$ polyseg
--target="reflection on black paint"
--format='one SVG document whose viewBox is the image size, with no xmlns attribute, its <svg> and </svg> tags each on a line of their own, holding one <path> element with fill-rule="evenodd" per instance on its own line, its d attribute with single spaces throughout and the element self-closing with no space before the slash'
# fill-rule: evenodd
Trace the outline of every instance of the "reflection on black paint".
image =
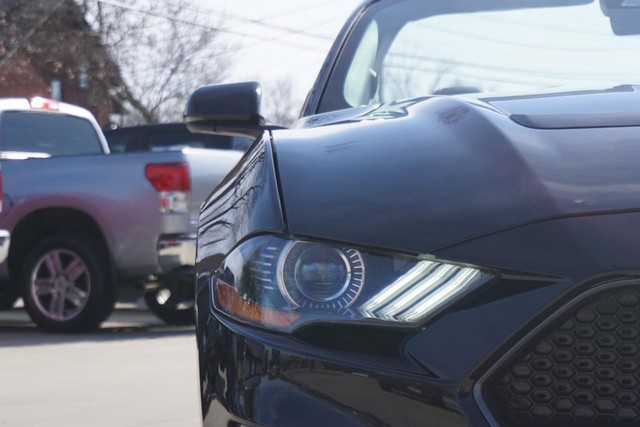
<svg viewBox="0 0 640 427">
<path fill-rule="evenodd" d="M 420 98 L 404 101 L 398 101 L 382 104 L 373 110 L 354 119 L 348 120 L 353 122 L 358 121 L 386 119 L 391 119 L 405 117 L 408 115 L 408 108 L 416 104 L 425 99 L 426 98 Z"/>
<path fill-rule="evenodd" d="M 210 414 L 211 407 L 219 402 L 232 414 L 248 421 L 263 425 L 304 425 L 313 427 L 323 425 L 348 425 L 364 427 L 399 424 L 410 426 L 427 426 L 446 425 L 454 427 L 461 427 L 465 425 L 454 397 L 454 390 L 445 385 L 436 385 L 421 381 L 411 375 L 392 375 L 372 369 L 354 370 L 352 360 L 343 364 L 319 359 L 321 355 L 318 348 L 303 346 L 294 351 L 253 339 L 243 334 L 233 333 L 220 324 L 214 334 L 217 347 L 209 351 L 208 366 L 213 386 L 208 389 L 214 391 L 202 400 L 209 408 L 204 412 Z M 210 421 L 205 418 L 205 426 Z"/>
<path fill-rule="evenodd" d="M 440 122 L 446 125 L 452 125 L 456 124 L 461 121 L 470 110 L 467 106 L 459 106 L 440 110 L 437 113 Z"/>
<path fill-rule="evenodd" d="M 198 261 L 211 270 L 215 269 L 223 256 L 229 251 L 229 246 L 238 241 L 249 232 L 250 211 L 264 191 L 267 180 L 267 173 L 265 165 L 265 142 L 257 146 L 242 160 L 233 177 L 229 179 L 209 198 L 216 203 L 208 203 L 204 206 L 200 216 L 200 224 L 198 238 Z"/>
</svg>

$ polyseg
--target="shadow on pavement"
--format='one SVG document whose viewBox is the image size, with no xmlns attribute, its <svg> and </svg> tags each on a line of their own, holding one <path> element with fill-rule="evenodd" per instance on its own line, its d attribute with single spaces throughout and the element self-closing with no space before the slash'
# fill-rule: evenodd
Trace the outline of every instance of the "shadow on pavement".
<svg viewBox="0 0 640 427">
<path fill-rule="evenodd" d="M 194 335 L 194 326 L 170 326 L 165 324 L 146 310 L 136 309 L 116 309 L 113 314 L 102 326 L 99 330 L 86 333 L 69 334 L 47 333 L 37 328 L 23 309 L 18 308 L 7 311 L 0 311 L 0 347 L 18 346 L 50 345 L 95 342 L 108 342 L 130 340 L 142 340 L 157 339 L 169 337 Z"/>
</svg>

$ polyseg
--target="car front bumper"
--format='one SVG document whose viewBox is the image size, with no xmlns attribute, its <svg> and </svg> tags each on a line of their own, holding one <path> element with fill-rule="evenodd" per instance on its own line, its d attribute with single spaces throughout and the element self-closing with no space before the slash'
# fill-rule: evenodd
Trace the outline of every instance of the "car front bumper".
<svg viewBox="0 0 640 427">
<path fill-rule="evenodd" d="M 394 328 L 324 323 L 305 326 L 290 333 L 280 333 L 241 324 L 212 309 L 212 296 L 208 286 L 201 286 L 196 296 L 197 325 L 204 427 L 321 426 L 490 427 L 474 392 L 474 385 L 498 359 L 494 355 L 509 336 L 541 310 L 548 300 L 566 288 L 558 283 L 532 287 L 527 279 L 503 279 L 421 328 Z M 206 277 L 199 277 L 201 285 L 209 281 Z M 513 294 L 514 287 L 523 290 Z"/>
<path fill-rule="evenodd" d="M 640 332 L 640 278 L 636 275 L 611 277 L 567 292 L 567 281 L 536 283 L 524 278 L 504 277 L 422 328 L 409 330 L 327 324 L 309 325 L 291 333 L 279 333 L 244 325 L 211 310 L 210 294 L 202 288 L 197 297 L 197 330 L 200 364 L 203 417 L 205 427 L 319 426 L 488 427 L 530 427 L 542 425 L 636 427 L 640 419 L 640 384 L 637 373 L 640 362 L 640 348 L 637 342 Z"/>
<path fill-rule="evenodd" d="M 297 339 L 244 327 L 210 315 L 207 324 L 207 345 L 201 355 L 203 418 L 205 427 L 251 426 L 307 427 L 346 426 L 362 427 L 385 426 L 435 426 L 462 427 L 468 425 L 457 400 L 456 385 L 440 381 L 412 360 L 384 360 L 368 357 L 346 356 L 340 352 L 326 351 Z"/>
</svg>

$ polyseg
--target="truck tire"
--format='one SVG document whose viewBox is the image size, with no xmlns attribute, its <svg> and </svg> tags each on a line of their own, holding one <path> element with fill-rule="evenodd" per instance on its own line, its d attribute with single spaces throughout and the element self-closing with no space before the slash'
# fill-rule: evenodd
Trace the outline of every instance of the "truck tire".
<svg viewBox="0 0 640 427">
<path fill-rule="evenodd" d="M 193 289 L 194 285 L 191 281 L 183 280 L 177 280 L 169 282 L 161 282 L 159 287 L 145 293 L 145 300 L 148 307 L 155 315 L 166 323 L 172 325 L 190 325 L 195 323 L 194 304 L 194 294 Z"/>
<path fill-rule="evenodd" d="M 98 244 L 90 238 L 82 235 L 68 234 L 59 234 L 42 240 L 32 248 L 25 259 L 21 282 L 21 290 L 26 310 L 33 321 L 41 328 L 53 332 L 78 332 L 96 329 L 113 311 L 115 300 L 114 288 L 109 280 L 106 257 Z"/>
</svg>

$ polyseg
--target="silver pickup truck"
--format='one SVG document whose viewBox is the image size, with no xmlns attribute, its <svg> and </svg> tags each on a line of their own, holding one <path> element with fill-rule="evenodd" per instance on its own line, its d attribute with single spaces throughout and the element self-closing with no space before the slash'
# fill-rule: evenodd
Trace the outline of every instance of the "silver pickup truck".
<svg viewBox="0 0 640 427">
<path fill-rule="evenodd" d="M 106 141 L 92 115 L 82 108 L 34 97 L 31 101 L 24 99 L 0 99 L 0 161 L 3 192 L 0 228 L 11 240 L 6 260 L 0 263 L 0 307 L 9 308 L 21 296 L 29 315 L 42 328 L 53 331 L 75 331 L 95 328 L 111 314 L 115 300 L 132 300 L 145 292 L 150 308 L 166 322 L 183 323 L 191 316 L 189 307 L 182 306 L 183 301 L 192 299 L 194 251 L 194 237 L 200 203 L 211 189 L 243 155 L 239 151 L 190 149 L 110 155 Z"/>
</svg>

